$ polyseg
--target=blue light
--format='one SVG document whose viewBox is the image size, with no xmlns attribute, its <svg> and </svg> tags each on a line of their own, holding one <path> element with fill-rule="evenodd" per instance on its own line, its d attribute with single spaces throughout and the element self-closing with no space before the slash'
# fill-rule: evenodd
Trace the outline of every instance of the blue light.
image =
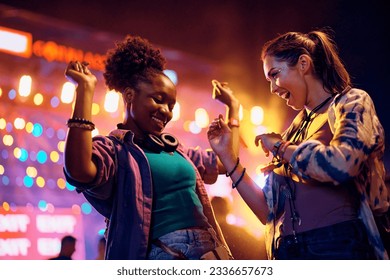
<svg viewBox="0 0 390 280">
<path fill-rule="evenodd" d="M 81 205 L 81 209 L 84 214 L 90 214 L 92 210 L 92 208 L 90 204 L 86 202 Z"/>
<path fill-rule="evenodd" d="M 2 176 L 2 182 L 4 185 L 8 185 L 10 182 L 10 181 L 8 177 L 9 176 Z"/>
<path fill-rule="evenodd" d="M 13 100 L 14 99 L 15 99 L 17 93 L 16 93 L 15 89 L 13 89 L 9 91 L 8 95 L 9 99 Z"/>
<path fill-rule="evenodd" d="M 41 150 L 37 153 L 37 161 L 42 164 L 44 164 L 47 160 L 47 155 L 45 151 Z"/>
<path fill-rule="evenodd" d="M 100 236 L 104 236 L 104 234 L 106 229 L 104 227 L 102 230 L 101 228 L 98 232 L 99 237 Z"/>
<path fill-rule="evenodd" d="M 41 136 L 43 132 L 43 128 L 41 124 L 37 123 L 35 124 L 34 124 L 32 133 L 33 135 L 33 136 L 37 137 Z"/>
<path fill-rule="evenodd" d="M 23 181 L 24 185 L 28 188 L 31 188 L 33 184 L 34 183 L 33 178 L 32 178 L 29 176 L 25 176 Z"/>
<path fill-rule="evenodd" d="M 66 188 L 70 191 L 74 191 L 75 189 L 75 187 L 67 182 L 66 183 Z"/>
<path fill-rule="evenodd" d="M 25 162 L 28 158 L 28 153 L 26 149 L 23 148 L 19 151 L 21 151 L 21 154 L 19 158 L 20 161 Z"/>
<path fill-rule="evenodd" d="M 43 200 L 40 200 L 38 203 L 38 208 L 41 210 L 46 210 L 47 206 L 47 202 Z"/>
</svg>

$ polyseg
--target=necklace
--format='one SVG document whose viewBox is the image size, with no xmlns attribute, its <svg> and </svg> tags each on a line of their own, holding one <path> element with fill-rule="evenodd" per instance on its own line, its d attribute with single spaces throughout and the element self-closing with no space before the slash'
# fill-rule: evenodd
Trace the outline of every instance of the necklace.
<svg viewBox="0 0 390 280">
<path fill-rule="evenodd" d="M 294 238 L 295 243 L 299 242 L 296 236 L 296 224 L 301 225 L 301 219 L 299 214 L 296 208 L 295 202 L 297 189 L 296 188 L 295 181 L 291 180 L 293 185 L 292 187 L 290 183 L 288 177 L 291 178 L 290 173 L 289 166 L 286 164 L 284 165 L 285 179 L 287 187 L 283 192 L 288 201 L 291 215 L 292 230 Z M 303 135 L 306 131 L 310 122 L 314 119 L 313 115 L 326 105 L 332 98 L 332 96 L 330 96 L 321 103 L 314 108 L 303 120 L 299 128 L 294 135 L 292 142 L 294 143 L 301 137 L 305 137 Z"/>
<path fill-rule="evenodd" d="M 293 141 L 291 142 L 295 143 L 299 138 L 306 130 L 309 124 L 315 117 L 312 118 L 312 116 L 329 102 L 332 98 L 332 96 L 328 97 L 328 98 L 318 105 L 304 118 L 302 123 L 300 127 L 296 132 L 293 138 Z"/>
</svg>

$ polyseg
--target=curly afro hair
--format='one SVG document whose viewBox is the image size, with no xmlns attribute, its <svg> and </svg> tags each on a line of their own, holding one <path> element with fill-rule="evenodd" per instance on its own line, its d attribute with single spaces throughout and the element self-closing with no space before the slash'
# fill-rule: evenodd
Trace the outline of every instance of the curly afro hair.
<svg viewBox="0 0 390 280">
<path fill-rule="evenodd" d="M 138 82 L 143 81 L 148 81 L 152 76 L 162 72 L 164 69 L 166 61 L 159 49 L 153 47 L 149 41 L 138 36 L 127 35 L 124 40 L 116 43 L 116 48 L 110 49 L 107 53 L 107 57 L 105 63 L 105 71 L 103 75 L 107 86 L 110 90 L 114 90 L 123 93 L 127 87 L 137 89 Z"/>
</svg>

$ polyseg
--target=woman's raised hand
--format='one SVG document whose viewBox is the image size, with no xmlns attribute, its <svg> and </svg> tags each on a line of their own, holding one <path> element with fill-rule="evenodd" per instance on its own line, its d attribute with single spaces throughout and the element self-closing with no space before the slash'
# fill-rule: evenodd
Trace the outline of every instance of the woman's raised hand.
<svg viewBox="0 0 390 280">
<path fill-rule="evenodd" d="M 218 100 L 229 107 L 231 107 L 234 103 L 234 102 L 238 103 L 238 101 L 234 95 L 227 82 L 220 82 L 214 79 L 213 81 L 212 79 L 213 91 L 213 95 L 212 97 L 217 100 Z"/>
<path fill-rule="evenodd" d="M 65 71 L 65 75 L 69 81 L 79 86 L 90 87 L 92 87 L 93 90 L 96 85 L 97 81 L 97 80 L 96 76 L 88 69 L 88 62 L 70 61 Z"/>
</svg>

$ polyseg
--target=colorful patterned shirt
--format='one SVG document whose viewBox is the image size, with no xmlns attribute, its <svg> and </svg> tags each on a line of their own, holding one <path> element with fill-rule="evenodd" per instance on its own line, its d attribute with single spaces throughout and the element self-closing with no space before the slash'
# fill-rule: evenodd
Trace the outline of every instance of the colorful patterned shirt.
<svg viewBox="0 0 390 280">
<path fill-rule="evenodd" d="M 374 214 L 385 213 L 389 207 L 389 192 L 385 184 L 385 170 L 383 162 L 384 148 L 384 130 L 377 116 L 373 102 L 369 95 L 363 90 L 354 88 L 335 96 L 328 110 L 328 120 L 333 136 L 329 145 L 325 145 L 316 140 L 307 140 L 298 145 L 292 156 L 290 163 L 293 173 L 304 179 L 312 179 L 322 182 L 331 182 L 337 186 L 352 179 L 354 181 L 360 197 L 359 217 L 365 224 L 369 237 L 369 241 L 374 248 L 378 259 L 389 259 L 383 245 L 374 218 Z M 268 177 L 263 191 L 266 198 L 269 210 L 265 234 L 268 257 L 273 259 L 274 242 L 280 234 L 278 230 L 282 221 L 284 206 L 279 203 L 279 186 L 272 173 Z M 296 117 L 288 129 L 284 132 L 284 136 L 295 130 L 304 118 L 304 109 Z"/>
</svg>

